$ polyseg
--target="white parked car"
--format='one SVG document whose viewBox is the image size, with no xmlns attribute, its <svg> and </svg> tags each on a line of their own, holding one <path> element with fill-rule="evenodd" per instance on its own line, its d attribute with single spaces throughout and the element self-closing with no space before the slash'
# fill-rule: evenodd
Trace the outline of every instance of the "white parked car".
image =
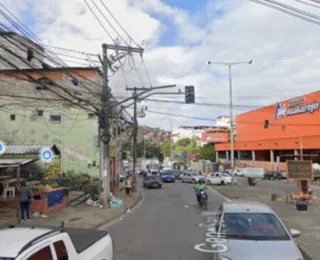
<svg viewBox="0 0 320 260">
<path fill-rule="evenodd" d="M 244 176 L 243 172 L 239 170 L 235 170 L 234 173 L 235 176 L 244 177 Z"/>
<path fill-rule="evenodd" d="M 209 173 L 206 178 L 206 183 L 209 185 L 213 185 L 211 184 L 218 185 L 228 185 L 232 184 L 232 178 L 228 173 L 220 172 L 216 172 L 214 173 Z M 235 177 L 234 179 L 234 183 L 236 186 L 237 181 Z"/>
<path fill-rule="evenodd" d="M 108 232 L 106 231 L 92 229 L 74 228 L 66 228 L 62 227 L 58 228 L 37 228 L 29 226 L 13 226 L 11 227 L 0 229 L 0 237 L 5 239 L 0 239 L 0 259 L 30 260 L 51 259 L 87 260 L 93 260 L 100 259 L 113 260 L 113 245 L 112 240 Z"/>
</svg>

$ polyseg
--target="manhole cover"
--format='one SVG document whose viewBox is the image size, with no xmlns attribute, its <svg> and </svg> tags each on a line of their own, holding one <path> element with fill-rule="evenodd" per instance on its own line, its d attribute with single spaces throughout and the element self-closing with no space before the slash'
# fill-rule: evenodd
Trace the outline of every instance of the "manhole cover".
<svg viewBox="0 0 320 260">
<path fill-rule="evenodd" d="M 69 222 L 75 222 L 80 220 L 82 218 L 77 217 L 69 219 Z"/>
</svg>

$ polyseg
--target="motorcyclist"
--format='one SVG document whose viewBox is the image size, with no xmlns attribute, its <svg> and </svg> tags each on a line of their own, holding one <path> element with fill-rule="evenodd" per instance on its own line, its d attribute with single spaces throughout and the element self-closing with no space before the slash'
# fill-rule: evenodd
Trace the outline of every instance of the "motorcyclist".
<svg viewBox="0 0 320 260">
<path fill-rule="evenodd" d="M 205 180 L 201 179 L 200 179 L 198 183 L 194 186 L 194 190 L 196 193 L 197 201 L 200 202 L 201 198 L 201 191 L 205 191 L 207 189 L 207 186 L 205 184 Z M 208 200 L 208 196 L 206 192 L 205 192 L 206 200 Z"/>
</svg>

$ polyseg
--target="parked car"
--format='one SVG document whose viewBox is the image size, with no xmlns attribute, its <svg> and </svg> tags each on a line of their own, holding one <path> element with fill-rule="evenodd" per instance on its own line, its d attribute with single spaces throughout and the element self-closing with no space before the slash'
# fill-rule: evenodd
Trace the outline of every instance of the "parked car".
<svg viewBox="0 0 320 260">
<path fill-rule="evenodd" d="M 164 172 L 162 174 L 162 182 L 175 182 L 175 178 L 172 172 L 168 171 Z"/>
<path fill-rule="evenodd" d="M 209 173 L 206 178 L 206 183 L 209 185 L 215 184 L 216 185 L 228 185 L 232 184 L 232 176 L 224 172 L 220 173 L 221 172 L 216 172 L 214 173 Z M 236 186 L 237 182 L 236 178 L 234 178 L 234 179 L 234 183 Z"/>
<path fill-rule="evenodd" d="M 264 173 L 264 175 L 263 179 L 268 180 L 273 180 L 281 178 L 281 177 L 280 173 L 279 173 L 275 171 L 268 171 Z"/>
<path fill-rule="evenodd" d="M 197 173 L 193 172 L 186 172 L 181 175 L 180 176 L 181 182 L 192 183 L 198 183 L 200 179 L 206 180 L 205 179 L 205 177 Z"/>
<path fill-rule="evenodd" d="M 243 172 L 239 170 L 235 170 L 234 173 L 235 176 L 244 177 L 244 173 Z"/>
<path fill-rule="evenodd" d="M 287 179 L 287 175 L 286 171 L 280 171 L 279 174 L 279 179 Z"/>
<path fill-rule="evenodd" d="M 248 260 L 263 259 L 283 260 L 300 259 L 304 259 L 292 237 L 297 237 L 301 234 L 299 230 L 291 229 L 288 231 L 280 219 L 271 208 L 263 204 L 255 202 L 224 202 L 220 208 L 217 217 L 216 225 L 214 229 L 218 233 L 220 232 L 225 240 L 223 244 L 228 249 L 215 253 L 213 259 L 244 259 Z"/>
<path fill-rule="evenodd" d="M 158 189 L 162 188 L 162 182 L 159 176 L 155 175 L 148 175 L 148 176 L 144 178 L 143 183 L 143 187 L 146 188 L 160 188 Z"/>
<path fill-rule="evenodd" d="M 176 180 L 179 180 L 180 178 L 181 172 L 179 171 L 174 171 L 173 169 L 172 173 Z"/>
<path fill-rule="evenodd" d="M 77 228 L 65 228 L 62 226 L 58 228 L 39 228 L 32 226 L 10 226 L 0 230 L 0 237 L 5 238 L 0 240 L 1 259 L 14 259 L 18 260 L 33 259 L 58 259 L 81 260 L 113 259 L 113 245 L 112 240 L 108 231 L 100 230 Z"/>
</svg>

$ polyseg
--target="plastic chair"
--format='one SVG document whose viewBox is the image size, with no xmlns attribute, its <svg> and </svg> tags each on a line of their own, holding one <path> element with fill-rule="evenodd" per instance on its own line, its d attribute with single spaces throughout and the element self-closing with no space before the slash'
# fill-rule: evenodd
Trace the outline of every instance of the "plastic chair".
<svg viewBox="0 0 320 260">
<path fill-rule="evenodd" d="M 15 187 L 5 187 L 3 191 L 3 200 L 6 200 L 7 198 L 7 196 L 12 199 L 15 197 Z M 8 195 L 9 192 L 9 197 Z"/>
</svg>

